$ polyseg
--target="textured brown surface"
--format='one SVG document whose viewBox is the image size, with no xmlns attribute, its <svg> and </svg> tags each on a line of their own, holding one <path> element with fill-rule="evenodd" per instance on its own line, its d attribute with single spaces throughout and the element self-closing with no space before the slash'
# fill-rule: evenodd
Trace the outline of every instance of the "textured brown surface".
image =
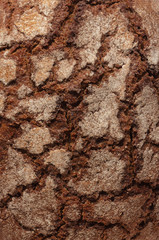
<svg viewBox="0 0 159 240">
<path fill-rule="evenodd" d="M 157 0 L 82 0 L 0 0 L 0 7 L 0 240 L 106 240 L 159 240 L 159 97 L 159 4 Z"/>
</svg>

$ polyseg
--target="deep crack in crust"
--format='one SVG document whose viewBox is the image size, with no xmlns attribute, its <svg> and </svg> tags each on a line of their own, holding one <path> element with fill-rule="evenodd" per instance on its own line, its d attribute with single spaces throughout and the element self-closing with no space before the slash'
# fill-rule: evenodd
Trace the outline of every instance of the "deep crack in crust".
<svg viewBox="0 0 159 240">
<path fill-rule="evenodd" d="M 1 201 L 0 234 L 3 240 L 31 240 L 56 239 L 81 240 L 86 239 L 129 240 L 159 240 L 159 193 L 158 189 L 159 181 L 159 156 L 158 152 L 159 136 L 159 100 L 158 67 L 158 3 L 153 0 L 149 1 L 95 0 L 87 1 L 69 0 L 37 0 L 10 1 L 4 0 L 0 5 L 1 32 L 0 37 L 0 115 L 1 119 L 0 132 L 0 151 L 1 155 L 0 168 L 0 197 Z"/>
</svg>

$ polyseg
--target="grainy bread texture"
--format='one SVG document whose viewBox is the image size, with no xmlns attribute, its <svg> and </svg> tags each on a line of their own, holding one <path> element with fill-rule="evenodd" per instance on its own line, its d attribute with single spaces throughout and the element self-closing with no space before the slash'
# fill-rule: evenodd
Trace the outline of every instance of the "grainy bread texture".
<svg viewBox="0 0 159 240">
<path fill-rule="evenodd" d="M 0 0 L 0 7 L 0 240 L 159 240 L 159 1 L 153 0 Z"/>
</svg>

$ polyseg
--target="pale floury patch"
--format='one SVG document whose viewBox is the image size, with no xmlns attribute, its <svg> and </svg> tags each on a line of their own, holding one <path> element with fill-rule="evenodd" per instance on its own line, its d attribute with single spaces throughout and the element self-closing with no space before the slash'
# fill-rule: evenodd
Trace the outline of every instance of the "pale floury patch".
<svg viewBox="0 0 159 240">
<path fill-rule="evenodd" d="M 126 82 L 126 78 L 128 75 L 130 70 L 130 66 L 131 62 L 129 57 L 128 56 L 130 50 L 134 48 L 137 44 L 135 41 L 134 36 L 131 32 L 128 31 L 128 26 L 127 28 L 128 22 L 123 15 L 120 14 L 119 21 L 118 20 L 117 32 L 115 36 L 111 38 L 110 43 L 109 42 L 110 49 L 106 55 L 103 59 L 103 61 L 108 63 L 108 67 L 112 68 L 113 69 L 115 65 L 117 65 L 121 67 L 118 71 L 111 75 L 110 75 L 108 84 L 111 91 L 115 93 L 119 96 L 120 100 L 124 100 L 125 98 Z"/>
<path fill-rule="evenodd" d="M 19 7 L 23 7 L 27 5 L 32 5 L 34 2 L 34 0 L 17 0 L 17 4 L 18 2 Z"/>
<path fill-rule="evenodd" d="M 68 204 L 64 209 L 64 215 L 65 219 L 69 220 L 70 221 L 75 221 L 73 222 L 80 220 L 81 216 L 81 211 L 78 203 L 72 203 L 72 202 Z"/>
<path fill-rule="evenodd" d="M 61 1 L 62 0 L 18 0 L 16 1 L 19 7 L 22 8 L 26 9 L 21 15 L 17 14 L 14 19 L 12 27 L 8 30 L 6 26 L 6 20 L 7 14 L 5 9 L 5 5 L 4 2 L 0 3 L 0 19 L 1 23 L 0 30 L 0 46 L 11 45 L 15 42 L 19 42 L 24 41 L 29 39 L 30 40 L 39 35 L 44 36 L 50 31 L 51 27 L 51 21 L 54 16 L 55 16 L 55 12 L 56 8 Z"/>
<path fill-rule="evenodd" d="M 136 120 L 138 124 L 139 127 L 138 132 L 138 136 L 140 141 L 139 146 L 141 147 L 143 144 L 147 135 L 147 132 L 150 131 L 150 138 L 156 141 L 158 141 L 158 129 L 157 124 L 159 120 L 159 109 L 158 98 L 153 88 L 152 88 L 147 85 L 147 86 L 144 87 L 142 91 L 137 97 L 135 102 L 136 106 L 136 110 L 137 114 Z"/>
<path fill-rule="evenodd" d="M 113 226 L 115 227 L 108 228 L 106 231 L 106 238 L 107 236 L 106 240 L 121 240 L 126 239 L 126 230 L 125 232 L 123 228 L 118 226 Z"/>
<path fill-rule="evenodd" d="M 61 1 L 62 0 L 39 0 L 39 7 L 40 11 L 42 11 L 46 16 L 51 17 L 54 15 L 54 10 L 58 5 Z"/>
<path fill-rule="evenodd" d="M 156 143 L 159 143 L 159 127 L 157 127 L 151 132 L 150 136 L 150 139 Z"/>
<path fill-rule="evenodd" d="M 137 174 L 136 177 L 138 181 L 150 182 L 151 183 L 156 184 L 159 176 L 159 154 L 154 152 L 153 148 L 147 146 L 145 150 L 142 150 L 142 148 L 147 141 L 149 141 L 152 143 L 158 144 L 159 142 L 159 129 L 158 125 L 159 119 L 159 110 L 158 97 L 154 89 L 147 85 L 142 90 L 138 95 L 136 98 L 135 102 L 136 108 L 136 117 L 135 119 L 137 123 L 138 127 L 138 135 L 139 141 L 138 145 L 143 161 L 142 166 L 140 170 Z"/>
<path fill-rule="evenodd" d="M 159 197 L 157 197 L 157 199 L 155 207 L 155 214 L 158 221 L 159 221 Z"/>
<path fill-rule="evenodd" d="M 13 149 L 9 147 L 8 151 L 8 155 L 7 159 L 5 163 L 6 166 L 0 177 L 0 200 L 7 196 L 7 194 L 13 194 L 17 186 L 21 185 L 25 185 L 30 184 L 36 179 L 36 176 L 33 168 L 32 165 L 27 162 L 23 157 L 21 153 L 19 153 Z"/>
<path fill-rule="evenodd" d="M 90 14 L 86 17 L 87 20 L 80 29 L 76 42 L 78 47 L 82 47 L 85 49 L 80 51 L 80 54 L 87 51 L 90 51 L 90 55 L 87 52 L 86 57 L 87 60 L 91 56 L 92 61 L 87 61 L 85 63 L 90 63 L 94 64 L 96 59 L 96 55 L 98 50 L 101 45 L 101 40 L 102 35 L 108 32 L 111 33 L 116 32 L 110 41 L 110 49 L 104 57 L 103 61 L 108 63 L 108 67 L 113 69 L 116 64 L 121 68 L 109 76 L 108 81 L 104 82 L 98 87 L 93 86 L 89 86 L 90 93 L 91 94 L 85 97 L 84 102 L 88 104 L 88 110 L 85 114 L 83 120 L 79 124 L 80 127 L 84 136 L 95 137 L 101 137 L 108 134 L 113 138 L 119 141 L 125 137 L 121 129 L 118 116 L 119 108 L 119 100 L 125 100 L 126 82 L 126 78 L 130 71 L 130 67 L 131 61 L 128 55 L 129 55 L 130 50 L 134 48 L 137 44 L 135 41 L 134 35 L 128 31 L 128 21 L 118 9 L 112 14 L 103 15 L 102 13 L 94 16 Z M 94 48 L 88 47 L 94 43 Z"/>
<path fill-rule="evenodd" d="M 0 47 L 2 47 L 6 45 L 9 45 L 9 47 L 12 43 L 14 41 L 18 42 L 24 40 L 24 38 L 23 34 L 19 32 L 15 25 L 12 26 L 12 29 L 9 29 L 6 27 L 6 23 L 7 15 L 5 7 L 5 1 L 0 1 L 0 23 L 1 21 L 0 28 Z"/>
<path fill-rule="evenodd" d="M 89 227 L 87 228 L 83 226 L 82 228 L 82 226 L 80 227 L 79 225 L 78 229 L 74 228 L 72 228 L 68 229 L 68 233 L 69 233 L 67 237 L 66 236 L 66 240 L 91 240 L 89 239 L 94 240 L 101 239 L 101 237 L 102 231 L 93 227 Z"/>
<path fill-rule="evenodd" d="M 36 127 L 32 128 L 29 123 L 21 126 L 23 130 L 23 131 L 22 135 L 18 138 L 14 140 L 14 147 L 20 149 L 25 149 L 29 151 L 30 153 L 35 154 L 39 154 L 43 152 L 44 150 L 44 146 L 49 144 L 53 142 L 53 140 L 50 134 L 50 132 L 48 128 L 44 127 Z"/>
<path fill-rule="evenodd" d="M 80 137 L 79 137 L 76 142 L 75 147 L 76 152 L 77 151 L 81 151 L 83 147 L 83 139 Z"/>
<path fill-rule="evenodd" d="M 124 100 L 125 98 L 126 82 L 126 78 L 129 73 L 130 69 L 130 64 L 131 62 L 129 58 L 122 58 L 123 62 L 121 70 L 118 70 L 120 71 L 115 73 L 111 75 L 110 75 L 108 83 L 108 87 L 110 90 L 112 92 L 116 94 L 117 94 L 117 97 L 118 95 L 120 100 Z"/>
<path fill-rule="evenodd" d="M 106 16 L 102 13 L 99 14 L 95 16 L 90 12 L 86 11 L 84 15 L 85 19 L 82 26 L 80 26 L 77 38 L 75 42 L 77 46 L 77 47 L 82 48 L 80 51 L 81 63 L 81 67 L 85 67 L 88 64 L 94 64 L 97 58 L 97 54 L 99 49 L 101 46 L 101 38 L 103 34 L 105 34 L 110 31 L 113 31 L 115 26 L 113 24 L 113 15 L 110 14 Z"/>
<path fill-rule="evenodd" d="M 58 103 L 59 98 L 57 95 L 51 96 L 46 94 L 44 97 L 25 99 L 21 100 L 18 105 L 18 106 L 6 112 L 6 116 L 8 119 L 15 120 L 16 118 L 15 119 L 16 114 L 18 114 L 24 112 L 28 112 L 31 114 L 33 114 L 33 116 L 36 120 L 37 121 L 49 121 L 50 119 L 54 119 L 56 115 L 57 101 Z"/>
<path fill-rule="evenodd" d="M 57 71 L 57 79 L 60 83 L 61 82 L 65 79 L 68 79 L 71 75 L 74 67 L 76 63 L 77 62 L 73 59 L 65 59 L 59 62 L 59 67 Z"/>
<path fill-rule="evenodd" d="M 20 240 L 28 240 L 32 239 L 34 232 L 30 230 L 23 229 L 22 227 L 17 224 L 17 222 L 11 212 L 6 209 L 4 211 L 2 210 L 4 217 L 5 215 L 5 220 L 0 218 L 0 223 L 1 229 L 0 227 L 1 240 L 9 240 L 13 239 Z M 1 212 L 0 210 L 0 213 L 2 216 Z"/>
<path fill-rule="evenodd" d="M 48 31 L 49 27 L 50 29 L 50 25 L 48 22 L 47 18 L 40 14 L 39 14 L 35 8 L 31 8 L 33 9 L 26 10 L 15 23 L 19 31 L 23 33 L 27 39 L 31 39 L 38 35 L 46 35 Z"/>
<path fill-rule="evenodd" d="M 44 162 L 46 163 L 44 164 L 52 164 L 59 169 L 61 174 L 65 172 L 65 170 L 69 167 L 70 157 L 71 159 L 71 154 L 70 152 L 65 150 L 66 149 L 54 149 L 56 150 L 52 150 L 49 152 L 49 156 L 45 158 Z"/>
<path fill-rule="evenodd" d="M 7 85 L 12 81 L 16 79 L 16 64 L 14 60 L 6 58 L 0 58 L 0 81 L 5 85 Z"/>
<path fill-rule="evenodd" d="M 74 188 L 75 190 L 81 194 L 92 194 L 96 192 L 105 191 L 105 192 L 114 191 L 119 191 L 123 188 L 121 182 L 123 178 L 124 174 L 124 170 L 126 166 L 125 162 L 121 160 L 108 151 L 106 150 L 93 150 L 91 154 L 90 158 L 88 161 L 88 166 L 87 171 L 83 177 L 78 181 L 74 182 L 74 180 L 70 180 L 68 184 L 69 186 Z"/>
<path fill-rule="evenodd" d="M 143 239 L 145 240 L 149 240 L 151 235 L 151 240 L 157 240 L 159 235 L 159 230 L 158 225 L 153 223 L 154 222 L 149 222 L 145 228 L 141 230 L 140 234 L 137 236 L 136 240 L 143 240 Z"/>
<path fill-rule="evenodd" d="M 114 32 L 117 27 L 118 29 L 117 35 L 114 40 L 114 47 L 112 43 L 111 42 L 112 48 L 117 48 L 116 47 L 122 51 L 125 51 L 134 47 L 133 43 L 134 41 L 134 37 L 132 33 L 128 32 L 127 26 L 128 22 L 125 17 L 121 14 L 120 10 L 117 8 L 118 9 L 114 10 L 113 14 L 107 13 L 104 15 L 101 11 L 98 15 L 94 15 L 90 12 L 88 11 L 87 10 L 83 16 L 84 18 L 83 25 L 80 25 L 77 38 L 75 42 L 78 48 L 82 48 L 79 53 L 82 61 L 81 63 L 81 67 L 85 67 L 88 64 L 95 64 L 97 57 L 98 50 L 99 50 L 102 44 L 101 39 L 105 34 L 109 33 L 109 34 Z"/>
<path fill-rule="evenodd" d="M 23 110 L 25 109 L 29 112 L 34 114 L 36 117 L 34 118 L 38 121 L 47 121 L 54 118 L 54 115 L 52 115 L 56 112 L 57 102 L 59 98 L 57 95 L 52 96 L 46 95 L 43 97 L 42 97 L 35 99 L 23 100 L 19 103 L 19 107 L 23 109 Z"/>
<path fill-rule="evenodd" d="M 124 136 L 124 135 L 120 127 L 119 120 L 117 116 L 119 110 L 118 109 L 118 104 L 116 100 L 116 95 L 109 90 L 107 83 L 103 83 L 100 87 L 91 86 L 89 87 L 90 93 L 84 100 L 88 105 L 88 109 L 87 114 L 86 112 L 83 119 L 79 124 L 80 128 L 81 126 L 82 133 L 84 136 L 97 137 L 103 136 L 107 134 L 110 134 L 113 138 L 118 140 L 120 141 Z"/>
<path fill-rule="evenodd" d="M 67 60 L 62 60 L 64 57 L 64 52 L 60 50 L 55 50 L 49 54 L 45 55 L 36 55 L 31 57 L 32 62 L 33 64 L 34 70 L 33 70 L 31 78 L 32 80 L 35 84 L 35 86 L 39 86 L 45 83 L 46 81 L 49 77 L 52 70 L 52 68 L 56 61 L 65 62 L 67 62 Z M 60 71 L 60 74 L 62 74 L 62 77 L 65 76 L 66 72 L 68 74 L 70 70 L 70 65 L 69 63 L 69 66 L 64 64 L 63 66 L 62 73 Z M 69 69 L 69 70 L 67 70 L 67 66 Z"/>
<path fill-rule="evenodd" d="M 54 190 L 57 186 L 53 179 L 49 176 L 48 175 L 45 182 L 45 186 L 42 190 L 38 191 L 38 190 L 31 192 L 29 192 L 29 190 L 24 191 L 22 197 L 18 198 L 13 198 L 11 202 L 9 203 L 8 208 L 18 221 L 21 224 L 25 227 L 31 229 L 36 230 L 40 233 L 44 234 L 50 234 L 55 228 L 57 224 L 58 214 L 58 209 L 60 206 L 60 204 L 57 199 L 55 195 L 55 191 Z"/>
<path fill-rule="evenodd" d="M 27 96 L 32 93 L 32 90 L 27 86 L 23 84 L 24 85 L 20 85 L 22 86 L 18 89 L 17 95 L 18 93 L 18 98 L 21 99 L 25 98 Z"/>
<path fill-rule="evenodd" d="M 148 0 L 150 1 L 144 0 L 134 0 L 133 3 L 134 8 L 137 13 L 141 16 L 141 22 L 143 27 L 147 32 L 148 34 L 148 38 L 150 42 L 150 44 L 147 49 L 146 55 L 149 63 L 151 65 L 158 65 L 159 61 L 159 17 L 158 13 L 159 9 L 159 2 L 154 0 Z"/>
<path fill-rule="evenodd" d="M 62 0 L 17 0 L 17 4 L 18 2 L 19 7 L 23 7 L 27 6 L 34 7 L 32 6 L 39 8 L 39 12 L 42 13 L 48 17 L 53 17 L 54 13 L 54 11 L 58 5 L 61 1 Z"/>
<path fill-rule="evenodd" d="M 126 227 L 130 232 L 134 230 L 141 221 L 142 217 L 146 216 L 145 215 L 145 212 L 143 208 L 142 208 L 147 199 L 147 197 L 141 194 L 137 195 L 128 197 L 128 198 L 121 201 L 121 200 L 122 199 L 113 201 L 109 200 L 100 199 L 94 204 L 92 204 L 90 210 L 89 209 L 86 213 L 85 211 L 85 217 L 87 220 L 96 221 L 97 219 L 101 222 L 103 221 L 106 225 L 119 223 L 126 226 Z"/>
<path fill-rule="evenodd" d="M 4 114 L 3 113 L 3 112 L 5 105 L 6 98 L 4 92 L 2 91 L 0 91 L 0 115 Z"/>
<path fill-rule="evenodd" d="M 34 64 L 35 69 L 34 73 L 32 75 L 32 79 L 36 86 L 38 86 L 42 84 L 49 78 L 51 70 L 53 66 L 55 59 L 53 57 L 49 56 L 44 56 L 40 58 L 36 56 L 32 56 L 33 66 Z"/>
<path fill-rule="evenodd" d="M 137 179 L 141 181 L 156 182 L 158 180 L 159 174 L 159 154 L 157 153 L 155 154 L 152 149 L 146 148 L 143 154 L 143 164 L 142 168 L 137 175 Z"/>
</svg>

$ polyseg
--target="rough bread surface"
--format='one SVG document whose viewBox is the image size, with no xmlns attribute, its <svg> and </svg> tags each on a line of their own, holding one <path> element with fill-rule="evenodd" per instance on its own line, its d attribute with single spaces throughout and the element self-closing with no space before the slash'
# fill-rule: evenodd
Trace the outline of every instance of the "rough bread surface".
<svg viewBox="0 0 159 240">
<path fill-rule="evenodd" d="M 13 0 L 2 0 L 0 4 L 0 240 L 159 240 L 159 2 L 154 0 Z"/>
</svg>

